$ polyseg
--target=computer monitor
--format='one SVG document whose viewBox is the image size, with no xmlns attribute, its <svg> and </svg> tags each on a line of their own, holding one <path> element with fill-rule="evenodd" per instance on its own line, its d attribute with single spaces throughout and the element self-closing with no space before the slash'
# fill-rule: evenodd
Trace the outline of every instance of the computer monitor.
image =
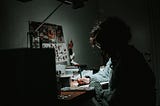
<svg viewBox="0 0 160 106">
<path fill-rule="evenodd" d="M 55 98 L 57 98 L 56 71 L 55 53 L 53 48 L 36 49 L 24 48 L 18 48 L 16 49 L 1 49 L 0 52 L 0 65 L 1 69 L 0 74 L 1 82 L 0 80 L 1 88 L 0 93 L 2 102 L 0 104 L 1 105 L 26 106 L 28 106 L 32 105 L 36 106 L 41 105 L 48 106 L 52 106 L 56 104 Z"/>
</svg>

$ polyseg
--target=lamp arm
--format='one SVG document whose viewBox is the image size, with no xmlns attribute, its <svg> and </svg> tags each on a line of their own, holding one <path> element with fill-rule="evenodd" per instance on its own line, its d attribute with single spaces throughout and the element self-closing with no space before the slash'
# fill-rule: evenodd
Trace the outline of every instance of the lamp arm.
<svg viewBox="0 0 160 106">
<path fill-rule="evenodd" d="M 39 29 L 40 27 L 41 29 L 41 27 L 50 16 L 55 12 L 57 12 L 55 11 L 63 5 L 63 2 L 62 2 L 49 14 L 42 22 L 35 30 L 36 33 Z"/>
</svg>

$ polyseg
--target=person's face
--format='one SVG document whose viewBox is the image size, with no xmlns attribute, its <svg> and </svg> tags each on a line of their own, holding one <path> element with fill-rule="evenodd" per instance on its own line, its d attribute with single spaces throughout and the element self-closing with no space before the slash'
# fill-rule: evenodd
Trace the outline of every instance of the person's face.
<svg viewBox="0 0 160 106">
<path fill-rule="evenodd" d="M 101 49 L 101 45 L 100 44 L 97 40 L 97 36 L 99 33 L 98 29 L 97 32 L 96 30 L 93 34 L 92 32 L 89 39 L 89 41 L 92 47 L 98 47 L 96 48 Z"/>
<path fill-rule="evenodd" d="M 91 45 L 94 49 L 95 47 L 98 48 L 101 52 L 105 53 L 103 55 L 105 54 L 106 55 L 107 54 L 108 55 L 112 54 L 113 51 L 112 49 L 114 48 L 112 47 L 113 45 L 111 43 L 109 43 L 110 41 L 104 43 L 101 42 L 101 39 L 102 39 L 101 37 L 103 36 L 98 35 L 98 32 L 97 35 L 93 35 L 94 34 L 90 35 L 89 41 Z M 98 35 L 98 36 L 97 36 Z M 106 39 L 106 38 L 105 39 Z"/>
<path fill-rule="evenodd" d="M 97 42 L 95 37 L 91 37 L 90 36 L 89 41 L 92 47 L 98 47 L 96 48 L 101 49 L 101 47 L 99 43 Z"/>
</svg>

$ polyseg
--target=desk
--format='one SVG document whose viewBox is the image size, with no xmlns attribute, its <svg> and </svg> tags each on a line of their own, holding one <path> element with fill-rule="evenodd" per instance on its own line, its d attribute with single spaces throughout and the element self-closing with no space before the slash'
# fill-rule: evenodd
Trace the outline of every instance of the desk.
<svg viewBox="0 0 160 106">
<path fill-rule="evenodd" d="M 65 91 L 61 91 L 61 96 L 60 94 L 59 103 L 57 103 L 61 106 L 92 106 L 92 104 L 90 104 L 94 102 L 91 102 L 91 101 L 94 96 L 95 98 L 95 91 L 94 89 L 92 90 L 85 90 L 87 91 L 83 90 L 77 90 Z M 101 82 L 102 88 L 106 89 L 108 86 L 108 82 L 103 82 L 102 84 Z M 83 85 L 86 86 L 88 85 Z"/>
<path fill-rule="evenodd" d="M 82 90 L 76 90 L 78 89 L 74 90 L 73 89 L 71 90 L 66 90 L 65 88 L 65 90 L 61 88 L 61 90 L 58 100 L 58 105 L 61 106 L 69 106 L 67 105 L 72 106 L 90 106 L 92 105 L 88 103 L 90 102 L 91 103 L 92 98 L 95 97 L 95 92 L 94 88 L 93 90 L 84 90 L 80 89 Z M 71 88 L 76 88 L 78 84 L 77 81 L 71 81 L 70 84 Z M 104 89 L 108 87 L 108 82 L 103 82 L 101 83 L 100 83 Z M 82 85 L 84 86 L 79 86 L 83 88 L 84 87 L 89 87 L 89 85 Z"/>
<path fill-rule="evenodd" d="M 61 95 L 58 102 L 60 103 L 57 103 L 61 106 L 81 106 L 79 105 L 84 106 L 83 104 L 84 104 L 93 98 L 91 97 L 94 97 L 95 93 L 95 92 L 96 91 L 92 90 L 90 91 L 61 91 Z"/>
</svg>

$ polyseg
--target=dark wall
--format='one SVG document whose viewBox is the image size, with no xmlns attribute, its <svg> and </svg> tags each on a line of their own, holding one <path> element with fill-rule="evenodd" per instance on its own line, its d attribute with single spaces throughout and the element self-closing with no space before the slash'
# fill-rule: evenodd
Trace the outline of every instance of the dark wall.
<svg viewBox="0 0 160 106">
<path fill-rule="evenodd" d="M 60 3 L 59 1 L 55 0 L 34 0 L 27 2 L 20 2 L 16 0 L 2 0 L 0 4 L 1 6 L 0 13 L 1 11 L 0 24 L 0 48 L 18 48 L 27 47 L 27 33 L 29 29 L 28 26 L 28 22 L 31 21 L 36 21 L 41 22 L 57 7 Z M 76 55 L 76 58 L 75 58 L 78 63 L 85 64 L 90 64 L 88 65 L 93 66 L 98 63 L 100 62 L 99 58 L 97 54 L 93 54 L 94 51 L 91 48 L 89 44 L 89 32 L 95 20 L 97 12 L 98 5 L 97 0 L 90 0 L 87 2 L 85 2 L 85 6 L 82 8 L 77 9 L 73 9 L 71 5 L 63 5 L 52 15 L 46 20 L 46 24 L 47 23 L 62 25 L 66 44 L 71 40 L 73 40 L 74 45 L 73 49 Z M 95 57 L 95 61 L 90 61 L 90 60 Z"/>
<path fill-rule="evenodd" d="M 160 1 L 156 0 L 149 0 L 149 5 L 150 3 L 149 7 L 150 9 L 149 13 L 150 21 L 150 31 L 152 43 L 153 50 L 152 54 L 153 53 L 152 55 L 153 59 L 153 69 L 155 72 L 155 73 L 157 80 L 156 82 L 157 86 L 157 106 L 160 106 L 160 54 L 159 56 L 160 52 L 159 46 L 160 44 L 160 35 L 159 37 L 160 33 L 160 5 L 159 7 Z"/>
</svg>

